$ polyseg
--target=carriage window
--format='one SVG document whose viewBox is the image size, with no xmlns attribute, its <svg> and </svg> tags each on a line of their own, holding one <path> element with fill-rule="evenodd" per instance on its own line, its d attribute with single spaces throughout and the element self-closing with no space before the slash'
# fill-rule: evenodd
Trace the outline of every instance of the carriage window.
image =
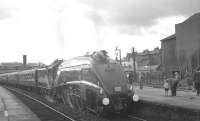
<svg viewBox="0 0 200 121">
<path fill-rule="evenodd" d="M 82 79 L 88 81 L 92 82 L 96 84 L 98 84 L 99 80 L 97 78 L 95 73 L 89 69 L 83 69 L 82 72 Z"/>
</svg>

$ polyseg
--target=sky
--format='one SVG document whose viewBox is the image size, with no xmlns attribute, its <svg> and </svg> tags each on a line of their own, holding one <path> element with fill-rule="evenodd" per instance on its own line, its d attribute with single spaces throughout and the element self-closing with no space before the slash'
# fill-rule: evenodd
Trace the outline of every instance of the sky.
<svg viewBox="0 0 200 121">
<path fill-rule="evenodd" d="M 48 65 L 56 59 L 68 59 L 77 56 L 83 55 L 88 52 L 91 53 L 98 50 L 107 50 L 111 58 L 115 58 L 115 51 L 116 45 L 121 51 L 123 56 L 125 56 L 127 52 L 131 52 L 131 48 L 134 47 L 137 52 L 141 52 L 146 49 L 152 50 L 153 48 L 161 46 L 160 40 L 170 35 L 175 33 L 175 24 L 182 22 L 192 15 L 196 13 L 200 12 L 200 0 L 0 0 L 0 58 L 0 62 L 22 62 L 22 55 L 27 55 L 28 62 L 42 62 Z"/>
</svg>

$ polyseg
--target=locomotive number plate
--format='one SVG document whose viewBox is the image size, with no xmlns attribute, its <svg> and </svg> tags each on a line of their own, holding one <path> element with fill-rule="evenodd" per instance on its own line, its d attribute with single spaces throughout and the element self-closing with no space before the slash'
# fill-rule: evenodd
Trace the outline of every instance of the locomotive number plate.
<svg viewBox="0 0 200 121">
<path fill-rule="evenodd" d="M 116 87 L 114 88 L 115 92 L 121 92 L 122 88 L 121 90 L 121 87 Z"/>
</svg>

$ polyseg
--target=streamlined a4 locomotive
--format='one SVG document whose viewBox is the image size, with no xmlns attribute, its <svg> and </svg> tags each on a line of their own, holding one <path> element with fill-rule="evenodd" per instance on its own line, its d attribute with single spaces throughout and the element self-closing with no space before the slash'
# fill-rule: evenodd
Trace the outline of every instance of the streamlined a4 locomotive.
<svg viewBox="0 0 200 121">
<path fill-rule="evenodd" d="M 130 103 L 134 101 L 136 102 L 139 100 L 138 96 L 134 92 L 133 85 L 128 82 L 123 69 L 122 66 L 115 61 L 111 59 L 106 55 L 105 51 L 99 51 L 101 52 L 96 52 L 91 55 L 82 56 L 61 62 L 52 67 L 49 67 L 40 69 L 36 69 L 19 72 L 4 74 L 0 74 L 1 83 L 10 85 L 26 89 L 30 91 L 34 91 L 42 95 L 46 98 L 52 101 L 57 101 L 68 105 L 72 108 L 76 110 L 82 110 L 87 109 L 96 113 L 102 113 L 106 110 L 110 110 L 119 112 L 126 111 Z"/>
</svg>

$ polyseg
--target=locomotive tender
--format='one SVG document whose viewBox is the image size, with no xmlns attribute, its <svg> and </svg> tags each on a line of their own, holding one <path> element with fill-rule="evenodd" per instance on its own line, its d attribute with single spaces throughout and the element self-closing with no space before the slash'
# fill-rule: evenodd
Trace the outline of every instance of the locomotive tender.
<svg viewBox="0 0 200 121">
<path fill-rule="evenodd" d="M 40 94 L 51 101 L 57 101 L 68 105 L 75 110 L 79 110 L 88 109 L 98 114 L 103 113 L 106 109 L 111 109 L 118 112 L 125 111 L 128 107 L 128 106 L 132 101 L 136 102 L 140 99 L 135 93 L 134 95 L 133 85 L 129 83 L 126 77 L 122 66 L 115 61 L 111 59 L 106 55 L 104 51 L 99 51 L 101 52 L 96 52 L 91 55 L 82 56 L 61 62 L 52 67 L 28 70 L 24 71 L 11 73 L 1 74 L 0 77 L 0 83 L 3 84 L 10 85 L 36 92 Z"/>
</svg>

